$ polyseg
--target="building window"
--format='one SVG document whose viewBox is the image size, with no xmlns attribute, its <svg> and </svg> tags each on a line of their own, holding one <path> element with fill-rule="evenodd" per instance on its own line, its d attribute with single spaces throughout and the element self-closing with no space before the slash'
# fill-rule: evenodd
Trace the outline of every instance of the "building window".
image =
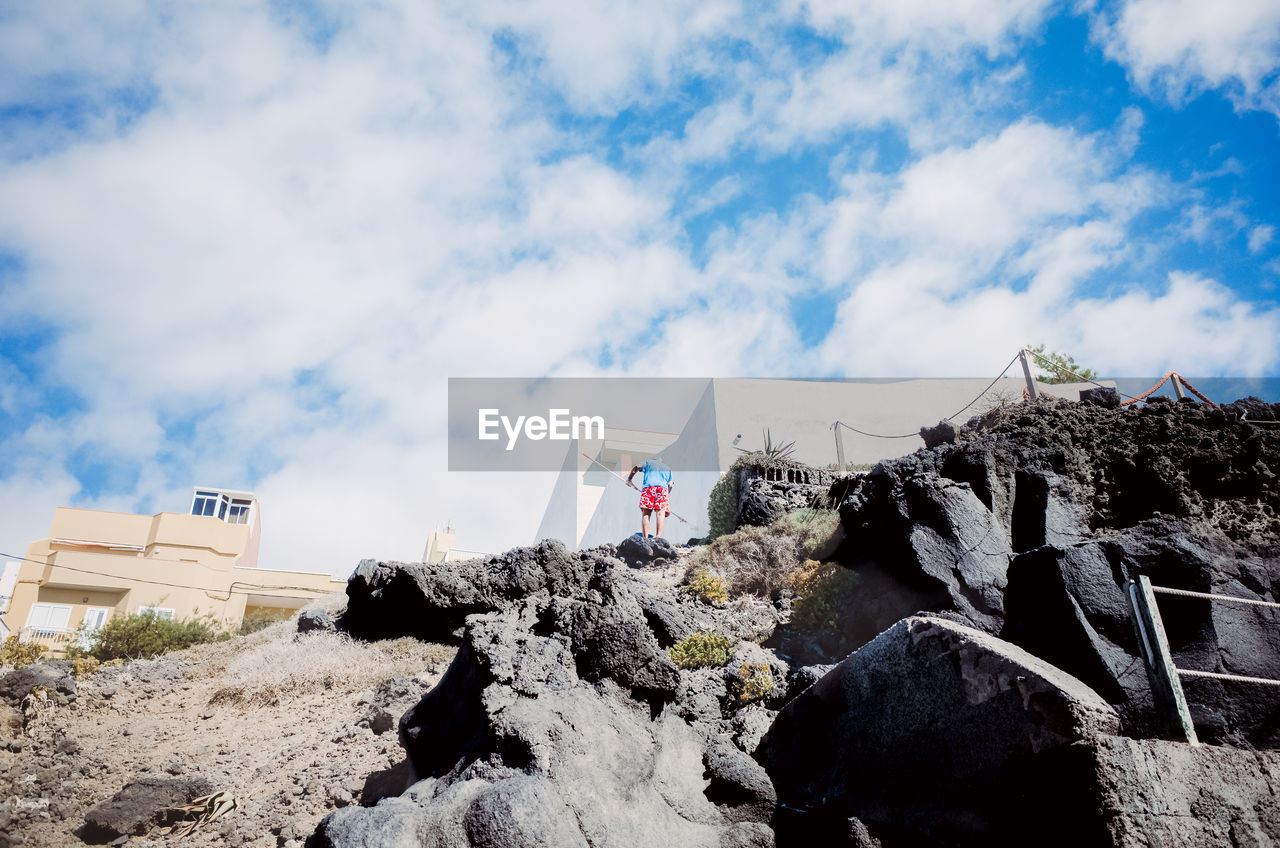
<svg viewBox="0 0 1280 848">
<path fill-rule="evenodd" d="M 220 493 L 214 492 L 200 491 L 196 491 L 191 511 L 191 515 L 204 516 L 213 516 L 218 508 L 219 504 L 223 497 Z"/>
<path fill-rule="evenodd" d="M 172 608 L 163 608 L 152 606 L 140 606 L 138 610 L 139 614 L 150 612 L 154 614 L 155 619 L 160 620 L 172 620 L 175 616 L 176 609 Z"/>
<path fill-rule="evenodd" d="M 214 517 L 231 524 L 248 524 L 253 500 L 245 498 L 236 498 L 219 491 L 196 490 L 191 509 L 191 515 Z"/>
<path fill-rule="evenodd" d="M 80 630 L 81 634 L 79 644 L 82 649 L 87 650 L 92 648 L 98 631 L 104 626 L 111 612 L 111 608 L 95 607 L 88 607 L 85 613 Z"/>
<path fill-rule="evenodd" d="M 27 627 L 38 632 L 51 634 L 65 632 L 67 629 L 72 609 L 72 605 L 66 605 L 42 603 L 34 603 L 30 609 L 27 622 Z"/>
<path fill-rule="evenodd" d="M 230 508 L 226 518 L 226 522 L 232 524 L 247 524 L 249 520 L 251 501 L 247 499 L 237 499 L 230 500 Z"/>
</svg>

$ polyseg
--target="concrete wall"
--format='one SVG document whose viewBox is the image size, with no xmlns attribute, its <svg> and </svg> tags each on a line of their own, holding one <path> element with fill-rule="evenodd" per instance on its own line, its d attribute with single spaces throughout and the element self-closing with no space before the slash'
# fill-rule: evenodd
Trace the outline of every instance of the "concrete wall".
<svg viewBox="0 0 1280 848">
<path fill-rule="evenodd" d="M 832 423 L 838 420 L 865 432 L 906 438 L 877 438 L 842 429 L 846 464 L 867 465 L 910 453 L 924 446 L 917 431 L 955 414 L 972 401 L 978 400 L 955 419 L 959 424 L 995 405 L 1021 402 L 1025 381 L 1008 377 L 989 388 L 990 379 L 939 379 L 866 382 L 738 379 L 712 380 L 675 442 L 659 453 L 676 474 L 671 508 L 689 521 L 684 525 L 672 518 L 666 535 L 676 541 L 707 534 L 709 525 L 706 509 L 710 492 L 720 475 L 742 454 L 736 447 L 752 450 L 763 447 L 762 430 L 768 430 L 775 442 L 795 442 L 794 459 L 816 467 L 834 466 L 837 457 Z M 577 547 L 617 541 L 639 530 L 638 494 L 618 481 L 609 481 L 584 531 L 579 518 Z M 578 512 L 580 483 L 562 472 L 540 527 L 538 538 L 559 538 L 573 545 L 568 529 Z M 1078 401 L 1079 392 L 1090 383 L 1038 387 L 1059 397 Z"/>
</svg>

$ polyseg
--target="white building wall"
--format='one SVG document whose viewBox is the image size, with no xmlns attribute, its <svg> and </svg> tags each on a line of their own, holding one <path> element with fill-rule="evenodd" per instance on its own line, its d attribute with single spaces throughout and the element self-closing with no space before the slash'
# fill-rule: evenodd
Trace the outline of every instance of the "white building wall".
<svg viewBox="0 0 1280 848">
<path fill-rule="evenodd" d="M 4 562 L 0 569 L 0 642 L 7 638 L 11 632 L 5 617 L 11 601 L 21 565 L 19 561 L 10 560 Z"/>
<path fill-rule="evenodd" d="M 846 463 L 865 466 L 911 453 L 924 446 L 917 430 L 956 414 L 992 383 L 989 379 L 941 379 L 868 382 L 734 379 L 712 381 L 675 442 L 659 453 L 676 474 L 670 507 L 689 522 L 669 521 L 665 535 L 678 543 L 710 532 L 706 507 L 713 485 L 742 453 L 736 447 L 753 450 L 762 448 L 762 431 L 767 430 L 775 443 L 795 442 L 794 460 L 818 467 L 834 466 L 837 457 L 832 423 L 838 420 L 868 433 L 904 438 L 876 438 L 841 428 Z M 587 522 L 579 515 L 581 479 L 575 480 L 567 465 L 547 507 L 538 538 L 556 537 L 572 544 L 567 528 L 573 523 L 578 548 L 619 541 L 640 529 L 639 494 L 617 480 L 610 480 Z M 999 380 L 974 405 L 957 416 L 956 423 L 961 423 L 997 404 L 1021 402 L 1025 382 L 1019 377 Z M 1040 387 L 1058 397 L 1078 401 L 1079 391 L 1091 384 L 1070 384 Z M 715 467 L 716 471 L 690 471 L 681 469 Z"/>
</svg>

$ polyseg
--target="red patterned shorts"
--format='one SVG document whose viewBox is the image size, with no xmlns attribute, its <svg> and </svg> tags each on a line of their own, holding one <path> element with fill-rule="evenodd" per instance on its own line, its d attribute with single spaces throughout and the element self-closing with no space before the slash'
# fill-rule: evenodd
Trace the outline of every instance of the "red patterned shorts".
<svg viewBox="0 0 1280 848">
<path fill-rule="evenodd" d="M 669 507 L 668 502 L 668 492 L 666 488 L 662 486 L 649 486 L 642 490 L 640 501 L 640 508 L 656 510 L 667 511 Z"/>
</svg>

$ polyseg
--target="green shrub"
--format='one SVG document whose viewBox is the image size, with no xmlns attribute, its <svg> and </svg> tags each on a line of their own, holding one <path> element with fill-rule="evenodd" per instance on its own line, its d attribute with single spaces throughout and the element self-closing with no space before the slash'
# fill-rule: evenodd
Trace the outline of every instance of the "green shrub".
<svg viewBox="0 0 1280 848">
<path fill-rule="evenodd" d="M 698 548 L 688 559 L 688 571 L 690 586 L 699 574 L 714 574 L 722 577 L 730 596 L 751 594 L 766 598 L 776 590 L 790 587 L 792 574 L 818 549 L 825 546 L 838 525 L 838 513 L 833 510 L 798 510 L 787 514 L 768 527 L 745 527 L 715 540 L 709 545 Z"/>
<path fill-rule="evenodd" d="M 72 666 L 72 674 L 76 679 L 80 679 L 90 676 L 99 669 L 100 662 L 92 656 L 84 655 L 78 655 L 80 656 L 70 657 Z"/>
<path fill-rule="evenodd" d="M 738 471 L 740 459 L 716 482 L 711 491 L 708 499 L 709 539 L 713 540 L 721 536 L 734 532 L 737 528 L 739 488 L 738 479 Z"/>
<path fill-rule="evenodd" d="M 708 603 L 722 603 L 728 600 L 728 592 L 725 580 L 719 576 L 706 571 L 697 571 L 684 587 L 684 591 L 701 601 Z"/>
<path fill-rule="evenodd" d="M 133 615 L 114 617 L 97 631 L 89 655 L 102 662 L 117 659 L 128 660 L 153 657 L 169 651 L 182 649 L 198 644 L 229 638 L 229 634 L 220 631 L 212 617 L 207 615 L 183 620 L 159 618 L 150 610 Z"/>
<path fill-rule="evenodd" d="M 830 542 L 840 526 L 839 512 L 834 509 L 805 508 L 790 511 L 774 522 L 774 526 L 782 531 L 795 534 L 806 549 L 806 557 L 817 557 L 821 548 Z"/>
<path fill-rule="evenodd" d="M 46 650 L 43 646 L 32 643 L 24 643 L 20 641 L 17 635 L 10 635 L 0 647 L 0 666 L 10 666 L 16 668 L 21 668 L 39 661 L 44 655 Z"/>
<path fill-rule="evenodd" d="M 835 634 L 840 632 L 841 607 L 854 592 L 857 578 L 852 570 L 835 563 L 821 563 L 815 560 L 810 560 L 792 575 L 791 587 L 797 596 L 793 603 L 791 623 L 798 628 Z"/>
<path fill-rule="evenodd" d="M 773 694 L 776 687 L 771 670 L 766 663 L 743 663 L 738 669 L 735 676 L 731 681 L 730 689 L 740 702 L 744 703 L 761 699 Z"/>
<path fill-rule="evenodd" d="M 729 639 L 718 634 L 701 632 L 688 636 L 668 649 L 669 656 L 679 668 L 686 669 L 724 667 L 729 661 L 733 644 Z"/>
</svg>

